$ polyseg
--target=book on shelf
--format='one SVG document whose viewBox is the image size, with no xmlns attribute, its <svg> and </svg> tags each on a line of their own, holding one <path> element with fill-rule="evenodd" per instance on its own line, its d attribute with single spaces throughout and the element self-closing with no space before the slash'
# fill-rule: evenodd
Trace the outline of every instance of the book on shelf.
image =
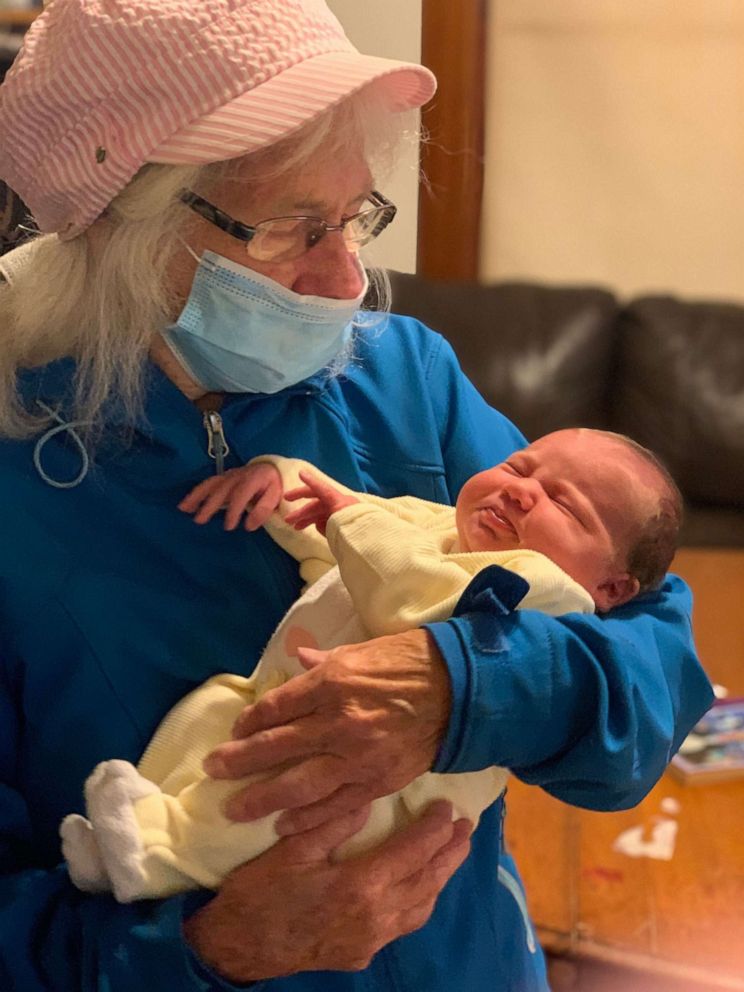
<svg viewBox="0 0 744 992">
<path fill-rule="evenodd" d="M 695 726 L 670 764 L 670 771 L 680 780 L 689 784 L 707 784 L 739 778 L 744 779 L 744 698 L 716 700 L 711 708 Z"/>
</svg>

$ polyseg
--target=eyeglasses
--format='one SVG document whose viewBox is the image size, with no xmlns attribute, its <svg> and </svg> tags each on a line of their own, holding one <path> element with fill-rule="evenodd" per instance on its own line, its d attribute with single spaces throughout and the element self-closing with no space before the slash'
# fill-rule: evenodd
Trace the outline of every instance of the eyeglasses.
<svg viewBox="0 0 744 992">
<path fill-rule="evenodd" d="M 328 232 L 341 231 L 348 249 L 353 252 L 372 241 L 391 223 L 397 212 L 395 205 L 378 192 L 372 191 L 366 199 L 373 205 L 343 219 L 339 225 L 332 225 L 315 216 L 288 216 L 267 219 L 251 226 L 236 220 L 192 191 L 184 190 L 180 195 L 182 202 L 208 221 L 244 243 L 248 256 L 259 261 L 289 261 L 297 258 L 316 245 Z"/>
</svg>

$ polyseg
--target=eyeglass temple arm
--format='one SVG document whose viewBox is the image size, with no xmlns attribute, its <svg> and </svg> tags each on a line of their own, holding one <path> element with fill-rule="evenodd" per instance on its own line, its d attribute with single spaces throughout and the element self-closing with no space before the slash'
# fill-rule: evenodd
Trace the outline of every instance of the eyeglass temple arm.
<svg viewBox="0 0 744 992">
<path fill-rule="evenodd" d="M 256 228 L 245 224 L 232 218 L 227 214 L 194 192 L 184 189 L 178 194 L 181 201 L 209 221 L 227 233 L 237 237 L 246 243 L 252 240 L 256 233 Z"/>
</svg>

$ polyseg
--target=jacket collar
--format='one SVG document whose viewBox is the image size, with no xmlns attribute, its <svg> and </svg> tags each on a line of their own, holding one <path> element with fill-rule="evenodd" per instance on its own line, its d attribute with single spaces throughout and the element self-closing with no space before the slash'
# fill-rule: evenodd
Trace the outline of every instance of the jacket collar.
<svg viewBox="0 0 744 992">
<path fill-rule="evenodd" d="M 161 421 L 172 421 L 174 416 L 197 422 L 201 420 L 201 413 L 192 401 L 185 396 L 155 363 L 148 360 L 145 373 L 145 411 L 135 423 L 131 423 L 120 404 L 110 403 L 103 415 L 107 426 L 133 429 L 139 433 L 151 434 Z M 27 409 L 33 413 L 38 400 L 58 412 L 62 418 L 72 416 L 76 365 L 73 358 L 62 358 L 41 367 L 22 370 L 19 376 L 20 391 Z M 305 394 L 318 394 L 327 390 L 330 380 L 322 372 L 281 392 L 282 397 Z M 267 399 L 266 394 L 226 394 L 223 409 L 246 409 L 256 402 Z"/>
</svg>

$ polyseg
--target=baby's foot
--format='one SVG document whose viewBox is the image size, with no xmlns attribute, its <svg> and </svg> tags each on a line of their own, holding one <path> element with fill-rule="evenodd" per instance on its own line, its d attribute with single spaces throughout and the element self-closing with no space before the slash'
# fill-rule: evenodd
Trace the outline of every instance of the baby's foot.
<svg viewBox="0 0 744 992">
<path fill-rule="evenodd" d="M 77 814 L 70 814 L 64 818 L 60 826 L 60 835 L 62 842 L 62 853 L 67 863 L 70 877 L 74 884 L 83 891 L 97 893 L 111 890 L 110 881 L 97 844 L 93 827 L 89 820 Z"/>
<path fill-rule="evenodd" d="M 129 902 L 142 897 L 145 880 L 142 864 L 145 853 L 133 807 L 135 801 L 160 791 L 155 784 L 142 777 L 133 765 L 123 760 L 114 759 L 98 765 L 85 784 L 86 807 L 99 852 L 112 889 L 118 901 Z"/>
</svg>

